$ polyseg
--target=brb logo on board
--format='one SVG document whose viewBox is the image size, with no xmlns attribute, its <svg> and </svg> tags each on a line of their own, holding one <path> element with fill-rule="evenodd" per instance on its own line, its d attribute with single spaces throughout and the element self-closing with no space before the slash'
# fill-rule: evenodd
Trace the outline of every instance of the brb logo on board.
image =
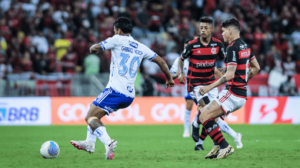
<svg viewBox="0 0 300 168">
<path fill-rule="evenodd" d="M 6 103 L 1 103 L 0 101 L 0 122 L 7 121 L 11 122 L 18 121 L 37 121 L 39 117 L 39 108 L 35 107 L 18 107 L 20 108 L 10 106 Z"/>
</svg>

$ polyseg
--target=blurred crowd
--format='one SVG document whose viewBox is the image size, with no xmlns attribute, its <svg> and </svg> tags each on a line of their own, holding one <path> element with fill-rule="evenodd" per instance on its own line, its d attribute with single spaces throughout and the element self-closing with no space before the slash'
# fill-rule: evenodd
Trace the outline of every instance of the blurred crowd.
<svg viewBox="0 0 300 168">
<path fill-rule="evenodd" d="M 183 49 L 183 43 L 186 39 L 190 39 L 199 34 L 199 17 L 204 16 L 210 16 L 215 20 L 213 36 L 223 41 L 220 26 L 221 22 L 231 17 L 236 17 L 240 22 L 242 27 L 241 36 L 252 48 L 261 67 L 261 73 L 269 73 L 274 69 L 279 72 L 290 76 L 300 71 L 300 0 L 146 0 L 25 0 L 0 0 L 0 78 L 5 78 L 5 74 L 12 73 L 32 72 L 43 74 L 57 72 L 95 74 L 101 72 L 109 72 L 109 68 L 111 56 L 110 51 L 101 52 L 97 55 L 89 54 L 89 46 L 113 36 L 113 20 L 123 15 L 130 18 L 134 26 L 132 36 L 148 46 L 167 61 L 170 66 Z M 159 83 L 159 68 L 154 64 L 144 61 L 140 70 L 146 80 L 150 77 Z M 217 66 L 222 66 L 222 60 Z"/>
</svg>

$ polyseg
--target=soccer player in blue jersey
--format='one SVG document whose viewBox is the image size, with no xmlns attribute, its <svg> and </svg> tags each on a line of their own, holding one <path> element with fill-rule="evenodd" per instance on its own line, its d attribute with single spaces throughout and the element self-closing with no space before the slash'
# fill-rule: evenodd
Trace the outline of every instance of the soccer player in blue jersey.
<svg viewBox="0 0 300 168">
<path fill-rule="evenodd" d="M 117 141 L 110 138 L 103 123 L 102 124 L 101 118 L 115 111 L 128 107 L 132 102 L 135 96 L 134 84 L 139 66 L 144 58 L 156 63 L 167 77 L 166 83 L 167 87 L 172 87 L 175 85 L 168 67 L 164 60 L 154 52 L 146 46 L 135 40 L 130 35 L 133 27 L 129 19 L 125 17 L 120 17 L 114 21 L 114 36 L 103 41 L 98 44 L 94 44 L 90 49 L 90 53 L 97 53 L 102 49 L 102 51 L 110 49 L 112 54 L 110 69 L 110 78 L 105 90 L 93 101 L 85 119 L 88 125 L 87 137 L 85 141 L 71 141 L 71 144 L 75 147 L 86 151 L 90 153 L 94 153 L 96 138 L 98 138 L 104 144 L 106 151 L 106 159 L 114 159 L 114 148 L 116 147 Z"/>
</svg>

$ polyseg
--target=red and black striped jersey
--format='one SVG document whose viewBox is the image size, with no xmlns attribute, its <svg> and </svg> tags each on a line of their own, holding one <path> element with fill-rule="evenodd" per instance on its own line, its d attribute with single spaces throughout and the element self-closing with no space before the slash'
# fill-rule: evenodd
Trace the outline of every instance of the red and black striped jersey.
<svg viewBox="0 0 300 168">
<path fill-rule="evenodd" d="M 255 59 L 255 57 L 253 53 L 249 47 L 244 41 L 239 38 L 231 42 L 231 44 L 227 47 L 226 51 L 225 62 L 226 69 L 228 65 L 237 65 L 234 78 L 230 81 L 227 82 L 227 86 L 231 92 L 237 96 L 245 98 L 247 97 L 247 91 L 246 87 L 248 78 L 248 74 L 250 66 L 250 64 L 249 64 L 251 60 Z"/>
<path fill-rule="evenodd" d="M 189 58 L 189 67 L 187 75 L 187 80 L 188 92 L 192 91 L 194 86 L 203 85 L 207 85 L 212 83 L 216 80 L 214 74 L 215 65 L 217 57 L 221 58 L 219 59 L 224 59 L 225 52 L 225 48 L 223 43 L 219 40 L 215 38 L 212 37 L 209 44 L 205 45 L 201 43 L 200 38 L 199 38 L 189 41 L 188 45 L 185 48 L 181 55 L 181 59 L 183 60 L 187 58 Z"/>
</svg>

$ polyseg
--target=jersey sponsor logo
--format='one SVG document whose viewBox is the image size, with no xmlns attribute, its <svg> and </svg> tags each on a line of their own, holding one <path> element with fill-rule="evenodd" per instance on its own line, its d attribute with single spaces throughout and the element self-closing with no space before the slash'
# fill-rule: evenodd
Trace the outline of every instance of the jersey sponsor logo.
<svg viewBox="0 0 300 168">
<path fill-rule="evenodd" d="M 197 53 L 201 53 L 199 49 Z"/>
<path fill-rule="evenodd" d="M 133 53 L 133 49 L 129 47 L 123 46 L 122 45 L 121 50 L 125 52 Z"/>
<path fill-rule="evenodd" d="M 138 48 L 138 43 L 131 41 L 129 41 L 129 45 L 134 48 Z"/>
<path fill-rule="evenodd" d="M 203 67 L 210 67 L 215 65 L 215 60 L 211 60 L 213 61 L 201 61 L 196 64 L 196 68 Z"/>
<path fill-rule="evenodd" d="M 185 50 L 184 48 L 183 53 L 186 53 L 186 49 Z"/>
<path fill-rule="evenodd" d="M 131 93 L 133 92 L 133 88 L 129 86 L 127 86 L 127 90 Z"/>
<path fill-rule="evenodd" d="M 248 49 L 240 51 L 239 52 L 239 58 L 241 59 L 250 57 L 251 53 L 251 51 L 249 47 Z"/>
<path fill-rule="evenodd" d="M 217 46 L 217 44 L 215 43 L 210 45 L 213 47 Z"/>
<path fill-rule="evenodd" d="M 216 54 L 217 52 L 216 53 L 216 48 L 212 48 L 211 50 L 212 54 Z"/>
<path fill-rule="evenodd" d="M 232 61 L 236 61 L 236 56 L 235 51 L 231 51 L 233 52 L 233 56 Z"/>
<path fill-rule="evenodd" d="M 200 45 L 193 45 L 193 48 L 197 48 L 201 46 Z"/>
<path fill-rule="evenodd" d="M 142 51 L 138 50 L 134 50 L 135 53 L 139 55 L 142 55 L 144 53 Z"/>
<path fill-rule="evenodd" d="M 241 53 L 241 58 L 249 57 L 250 55 L 250 51 L 246 51 Z"/>
</svg>

